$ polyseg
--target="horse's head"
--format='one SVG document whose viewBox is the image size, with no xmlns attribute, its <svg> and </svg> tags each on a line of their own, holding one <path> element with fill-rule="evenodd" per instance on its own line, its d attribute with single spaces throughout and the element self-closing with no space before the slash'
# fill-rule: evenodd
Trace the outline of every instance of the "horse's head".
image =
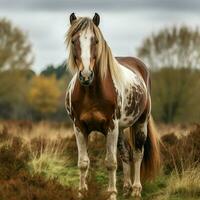
<svg viewBox="0 0 200 200">
<path fill-rule="evenodd" d="M 93 18 L 94 19 L 84 18 L 77 18 L 73 12 L 70 16 L 70 22 L 71 26 L 68 32 L 67 37 L 67 41 L 69 48 L 69 56 L 68 61 L 69 65 L 73 65 L 69 67 L 75 68 L 78 71 L 80 83 L 85 86 L 87 86 L 91 84 L 93 80 L 94 76 L 94 68 L 96 61 L 97 63 L 98 55 L 98 45 L 99 45 L 98 26 L 100 21 L 100 17 L 96 12 L 95 14 Z"/>
</svg>

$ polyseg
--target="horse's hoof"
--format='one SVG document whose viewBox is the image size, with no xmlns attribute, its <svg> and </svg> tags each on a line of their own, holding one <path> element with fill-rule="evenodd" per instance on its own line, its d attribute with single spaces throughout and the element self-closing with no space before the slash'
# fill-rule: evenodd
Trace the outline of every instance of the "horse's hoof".
<svg viewBox="0 0 200 200">
<path fill-rule="evenodd" d="M 84 193 L 83 195 L 79 190 L 78 194 L 78 198 L 81 199 L 85 198 L 84 197 Z"/>
<path fill-rule="evenodd" d="M 117 195 L 117 191 L 116 190 L 110 191 L 108 189 L 108 194 L 109 198 L 106 199 L 109 200 L 116 200 L 117 198 L 116 199 Z"/>
<path fill-rule="evenodd" d="M 142 199 L 141 198 L 141 194 L 142 188 L 141 186 L 133 186 L 131 196 L 138 200 Z"/>
<path fill-rule="evenodd" d="M 116 199 L 116 195 L 117 194 L 113 193 L 109 196 L 108 200 L 116 200 L 117 198 Z"/>
<path fill-rule="evenodd" d="M 82 199 L 87 196 L 87 192 L 88 192 L 87 186 L 81 189 L 79 189 L 78 196 L 79 199 Z"/>
<path fill-rule="evenodd" d="M 83 192 L 82 191 L 80 192 L 79 190 L 78 195 L 79 200 L 80 199 L 85 199 L 83 198 L 87 197 L 87 191 Z"/>
<path fill-rule="evenodd" d="M 131 193 L 132 189 L 131 185 L 125 185 L 123 188 L 123 195 L 124 197 L 128 197 Z"/>
</svg>

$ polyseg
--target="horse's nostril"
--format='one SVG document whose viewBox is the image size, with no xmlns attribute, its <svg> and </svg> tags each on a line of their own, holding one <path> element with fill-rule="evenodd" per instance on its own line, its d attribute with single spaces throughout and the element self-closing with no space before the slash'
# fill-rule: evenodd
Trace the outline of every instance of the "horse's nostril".
<svg viewBox="0 0 200 200">
<path fill-rule="evenodd" d="M 79 74 L 79 78 L 82 82 L 84 80 L 84 76 L 83 78 L 82 74 L 80 70 Z"/>
<path fill-rule="evenodd" d="M 91 69 L 90 73 L 86 74 L 83 75 L 82 71 L 79 72 L 79 79 L 82 85 L 87 86 L 91 84 L 93 80 L 94 76 L 94 73 Z"/>
<path fill-rule="evenodd" d="M 94 74 L 93 70 L 92 72 L 91 70 L 90 77 L 91 78 L 93 78 Z"/>
<path fill-rule="evenodd" d="M 90 77 L 86 76 L 85 78 L 84 76 L 84 81 L 88 81 Z"/>
</svg>

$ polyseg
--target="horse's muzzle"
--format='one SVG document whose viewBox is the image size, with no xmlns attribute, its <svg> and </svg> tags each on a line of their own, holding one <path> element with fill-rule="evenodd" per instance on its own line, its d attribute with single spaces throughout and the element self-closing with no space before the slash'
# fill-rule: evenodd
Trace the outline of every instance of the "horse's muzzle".
<svg viewBox="0 0 200 200">
<path fill-rule="evenodd" d="M 79 80 L 81 84 L 81 85 L 85 86 L 89 86 L 92 82 L 94 78 L 94 73 L 92 70 L 91 73 L 90 72 L 89 76 L 83 76 L 80 70 L 79 75 Z"/>
</svg>

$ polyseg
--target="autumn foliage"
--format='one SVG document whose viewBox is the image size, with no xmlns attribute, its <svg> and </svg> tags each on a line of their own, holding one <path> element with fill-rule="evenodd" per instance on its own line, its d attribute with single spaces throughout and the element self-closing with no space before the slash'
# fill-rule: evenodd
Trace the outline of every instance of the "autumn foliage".
<svg viewBox="0 0 200 200">
<path fill-rule="evenodd" d="M 41 113 L 44 115 L 50 113 L 55 112 L 58 106 L 58 102 L 60 95 L 60 90 L 58 86 L 58 83 L 55 77 L 53 76 L 49 77 L 41 76 L 37 76 L 32 79 L 32 80 L 30 88 L 28 92 L 28 101 L 30 104 L 32 108 Z"/>
</svg>

